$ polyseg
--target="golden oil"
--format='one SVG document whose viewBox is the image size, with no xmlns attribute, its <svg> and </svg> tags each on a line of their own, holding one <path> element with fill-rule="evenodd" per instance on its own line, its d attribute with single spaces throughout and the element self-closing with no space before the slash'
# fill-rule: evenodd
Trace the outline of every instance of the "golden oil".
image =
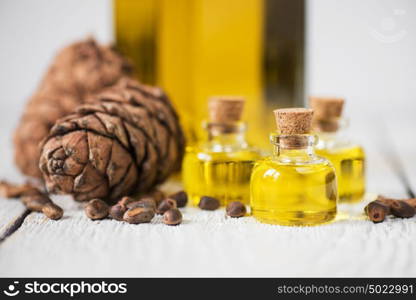
<svg viewBox="0 0 416 300">
<path fill-rule="evenodd" d="M 221 205 L 226 205 L 230 202 L 235 201 L 239 201 L 248 204 L 250 195 L 249 185 L 251 172 L 255 161 L 259 158 L 259 153 L 247 144 L 245 137 L 246 131 L 245 123 L 240 122 L 243 106 L 245 102 L 243 98 L 235 97 L 218 97 L 210 99 L 209 106 L 210 121 L 204 124 L 205 129 L 207 134 L 206 139 L 195 145 L 188 146 L 184 159 L 182 173 L 184 186 L 189 197 L 194 205 L 198 205 L 199 201 L 202 196 L 208 196 L 216 198 L 220 201 Z"/>
<path fill-rule="evenodd" d="M 287 152 L 258 162 L 254 167 L 251 179 L 251 210 L 254 217 L 263 222 L 267 223 L 283 225 L 312 225 L 324 223 L 331 220 L 335 217 L 337 210 L 337 186 L 335 172 L 333 166 L 326 160 L 312 155 L 312 149 L 308 151 L 298 151 L 290 150 Z"/>
<path fill-rule="evenodd" d="M 363 148 L 357 145 L 347 145 L 338 148 L 326 147 L 324 143 L 317 145 L 316 152 L 319 155 L 328 159 L 332 163 L 335 168 L 338 181 L 339 198 L 340 202 L 356 202 L 361 201 L 365 193 L 365 156 Z"/>
<path fill-rule="evenodd" d="M 339 198 L 340 202 L 352 203 L 362 200 L 365 193 L 365 153 L 362 147 L 350 141 L 346 134 L 347 121 L 341 117 L 343 108 L 345 101 L 343 98 L 326 97 L 310 97 L 310 103 L 315 112 L 313 123 L 313 128 L 319 136 L 319 141 L 316 147 L 316 153 L 321 156 L 327 158 L 335 167 L 338 183 Z"/>
<path fill-rule="evenodd" d="M 337 184 L 335 170 L 331 163 L 324 158 L 316 156 L 314 152 L 315 136 L 301 133 L 297 134 L 271 134 L 271 140 L 274 147 L 274 154 L 266 159 L 258 161 L 253 169 L 250 188 L 251 192 L 251 211 L 253 216 L 260 221 L 265 223 L 291 226 L 296 225 L 317 225 L 333 220 L 337 212 Z M 308 110 L 298 110 L 302 114 L 306 114 L 305 118 L 312 113 Z M 292 114 L 299 113 L 289 109 L 276 111 L 287 111 Z M 296 122 L 292 125 L 296 127 Z"/>
<path fill-rule="evenodd" d="M 233 201 L 239 201 L 245 204 L 249 204 L 249 199 L 250 193 L 249 186 L 251 173 L 255 162 L 259 157 L 258 153 L 248 149 L 244 149 L 228 151 L 219 151 L 214 149 L 214 145 L 209 143 L 201 147 L 188 147 L 183 166 L 183 174 L 182 172 L 184 186 L 189 198 L 194 205 L 198 205 L 199 201 L 202 196 L 209 196 L 214 197 L 220 200 L 221 205 L 226 205 Z"/>
</svg>

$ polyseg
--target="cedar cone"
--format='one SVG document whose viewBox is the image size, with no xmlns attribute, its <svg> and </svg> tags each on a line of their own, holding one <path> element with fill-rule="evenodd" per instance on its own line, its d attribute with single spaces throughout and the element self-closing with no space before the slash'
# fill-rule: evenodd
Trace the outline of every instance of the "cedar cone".
<svg viewBox="0 0 416 300">
<path fill-rule="evenodd" d="M 39 158 L 39 144 L 48 134 L 55 121 L 67 115 L 75 109 L 79 104 L 83 103 L 86 96 L 113 84 L 124 75 L 131 73 L 131 67 L 127 61 L 109 47 L 98 45 L 92 38 L 67 46 L 58 53 L 41 82 L 37 90 L 28 102 L 23 115 L 14 135 L 15 153 L 15 161 L 17 165 L 24 174 L 35 177 L 42 177 L 38 166 Z"/>
<path fill-rule="evenodd" d="M 184 137 L 178 122 L 178 118 L 170 102 L 161 89 L 144 85 L 132 79 L 124 78 L 115 85 L 86 100 L 87 104 L 79 106 L 75 113 L 57 121 L 44 142 L 41 151 L 40 165 L 48 190 L 53 193 L 73 194 L 75 200 L 84 201 L 94 198 L 100 198 L 112 201 L 129 194 L 147 192 L 156 185 L 163 182 L 171 173 L 179 169 L 184 150 Z"/>
</svg>

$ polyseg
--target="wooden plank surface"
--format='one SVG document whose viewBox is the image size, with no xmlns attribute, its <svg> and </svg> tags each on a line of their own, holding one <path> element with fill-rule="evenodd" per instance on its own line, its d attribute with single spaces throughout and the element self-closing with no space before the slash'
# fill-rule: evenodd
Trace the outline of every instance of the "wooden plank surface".
<svg viewBox="0 0 416 300">
<path fill-rule="evenodd" d="M 19 201 L 15 199 L 8 199 L 0 198 L 0 242 L 6 238 L 16 230 L 22 223 L 24 218 L 28 214 L 23 204 Z"/>
<path fill-rule="evenodd" d="M 14 166 L 12 136 L 12 120 L 8 119 L 9 115 L 2 119 L 2 121 L 6 121 L 0 128 L 0 157 L 1 161 L 0 176 L 0 180 L 5 180 L 17 183 L 23 183 L 24 181 L 21 175 Z M 0 197 L 0 242 L 15 231 L 19 227 L 27 213 L 27 212 L 23 204 L 17 199 L 7 199 Z"/>
<path fill-rule="evenodd" d="M 346 219 L 341 218 L 332 224 L 314 227 L 298 228 L 263 225 L 251 218 L 233 219 L 225 218 L 223 210 L 207 212 L 192 208 L 183 209 L 184 223 L 176 228 L 162 225 L 159 217 L 150 224 L 132 225 L 111 220 L 89 221 L 75 204 L 66 205 L 65 219 L 57 222 L 48 220 L 40 214 L 34 213 L 28 216 L 22 226 L 0 246 L 0 276 L 416 276 L 416 267 L 413 258 L 416 248 L 414 237 L 416 233 L 415 219 L 402 220 L 392 219 L 377 225 L 365 220 L 358 214 Z"/>
<path fill-rule="evenodd" d="M 405 190 L 381 151 L 373 141 L 364 139 L 368 160 L 368 197 L 364 202 L 354 205 L 340 205 L 340 213 L 335 223 L 314 227 L 284 227 L 261 224 L 251 217 L 236 219 L 227 218 L 223 209 L 213 212 L 202 211 L 196 208 L 183 208 L 184 222 L 180 226 L 170 227 L 161 223 L 160 217 L 155 218 L 151 224 L 132 225 L 112 220 L 92 221 L 86 218 L 80 205 L 65 197 L 55 199 L 65 210 L 64 218 L 59 221 L 48 220 L 42 214 L 32 213 L 25 219 L 21 227 L 0 245 L 0 276 L 193 276 L 416 276 L 416 266 L 413 257 L 416 250 L 416 218 L 404 220 L 392 219 L 376 225 L 366 220 L 362 213 L 364 205 L 379 193 L 404 197 Z M 167 188 L 171 190 L 179 188 L 173 183 Z"/>
</svg>

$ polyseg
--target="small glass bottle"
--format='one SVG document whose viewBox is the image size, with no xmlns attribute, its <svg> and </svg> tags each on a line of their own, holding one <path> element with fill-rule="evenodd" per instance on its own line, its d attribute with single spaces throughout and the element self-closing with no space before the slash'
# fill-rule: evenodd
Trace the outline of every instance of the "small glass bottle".
<svg viewBox="0 0 416 300">
<path fill-rule="evenodd" d="M 361 200 L 365 193 L 365 152 L 361 146 L 351 142 L 346 136 L 345 133 L 347 122 L 341 118 L 344 103 L 344 99 L 338 98 L 311 97 L 310 102 L 311 108 L 314 109 L 313 129 L 319 136 L 319 142 L 316 146 L 316 150 L 317 154 L 326 158 L 331 161 L 335 168 L 338 181 L 339 198 L 340 202 L 357 202 Z"/>
<path fill-rule="evenodd" d="M 241 116 L 244 104 L 244 99 L 236 97 L 216 97 L 209 100 L 209 107 L 210 121 L 203 123 L 207 133 L 207 140 L 201 142 L 194 146 L 188 146 L 183 163 L 183 170 L 182 172 L 184 187 L 191 201 L 194 205 L 198 205 L 202 196 L 208 196 L 216 198 L 220 201 L 221 205 L 226 205 L 230 202 L 235 201 L 239 201 L 245 204 L 249 204 L 250 190 L 249 192 L 250 176 L 254 163 L 260 156 L 258 151 L 249 146 L 245 139 L 246 127 L 245 123 L 241 122 Z"/>
<path fill-rule="evenodd" d="M 279 109 L 274 111 L 280 133 L 271 133 L 271 142 L 274 147 L 274 155 L 256 163 L 251 176 L 251 207 L 252 215 L 261 222 L 282 225 L 315 225 L 324 223 L 334 219 L 337 211 L 337 185 L 335 171 L 331 163 L 324 158 L 316 156 L 314 152 L 314 146 L 317 138 L 310 133 L 313 110 L 303 108 L 293 108 L 291 109 Z"/>
</svg>

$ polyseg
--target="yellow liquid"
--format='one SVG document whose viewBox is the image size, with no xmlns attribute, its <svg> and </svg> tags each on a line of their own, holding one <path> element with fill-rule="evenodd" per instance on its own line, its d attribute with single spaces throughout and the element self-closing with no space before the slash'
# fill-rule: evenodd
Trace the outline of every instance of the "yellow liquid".
<svg viewBox="0 0 416 300">
<path fill-rule="evenodd" d="M 247 150 L 241 150 L 234 152 L 219 152 L 205 151 L 196 147 L 188 147 L 184 160 L 182 173 L 184 186 L 190 200 L 193 205 L 198 205 L 201 197 L 206 196 L 214 197 L 220 200 L 221 205 L 226 205 L 233 201 L 239 201 L 245 204 L 249 204 L 250 192 L 250 177 L 255 161 L 259 156 L 258 152 Z"/>
<path fill-rule="evenodd" d="M 363 149 L 358 146 L 351 147 L 340 149 L 316 149 L 317 155 L 327 158 L 332 163 L 335 168 L 338 181 L 339 198 L 340 202 L 357 202 L 363 199 L 365 191 L 365 155 Z"/>
<path fill-rule="evenodd" d="M 156 72 L 155 67 L 157 42 L 156 37 L 158 29 L 157 26 L 157 20 L 159 17 L 159 10 L 160 0 L 114 0 L 114 17 L 116 25 L 115 28 L 115 33 L 117 41 L 117 48 L 130 59 L 134 63 L 136 75 L 143 83 L 152 84 L 156 84 Z"/>
<path fill-rule="evenodd" d="M 337 211 L 337 184 L 334 169 L 328 161 L 324 160 L 315 163 L 295 164 L 285 164 L 270 158 L 258 162 L 254 167 L 251 179 L 251 207 L 252 215 L 261 222 L 272 224 L 287 225 L 315 225 L 325 223 L 334 219 Z"/>
<path fill-rule="evenodd" d="M 250 124 L 248 139 L 260 147 L 268 148 L 267 140 L 261 138 L 274 129 L 274 118 L 268 113 L 271 109 L 293 105 L 293 99 L 302 99 L 302 76 L 296 76 L 302 73 L 302 46 L 294 41 L 302 43 L 303 25 L 291 18 L 290 26 L 284 23 L 284 32 L 301 31 L 289 38 L 279 32 L 280 25 L 274 24 L 284 17 L 278 18 L 277 9 L 270 9 L 280 3 L 270 0 L 114 0 L 114 13 L 117 47 L 135 63 L 139 79 L 145 83 L 158 85 L 166 90 L 179 114 L 189 145 L 203 137 L 198 124 L 207 117 L 206 103 L 208 98 L 214 95 L 240 95 L 246 98 L 244 119 Z M 287 14 L 292 5 L 286 4 Z"/>
</svg>

